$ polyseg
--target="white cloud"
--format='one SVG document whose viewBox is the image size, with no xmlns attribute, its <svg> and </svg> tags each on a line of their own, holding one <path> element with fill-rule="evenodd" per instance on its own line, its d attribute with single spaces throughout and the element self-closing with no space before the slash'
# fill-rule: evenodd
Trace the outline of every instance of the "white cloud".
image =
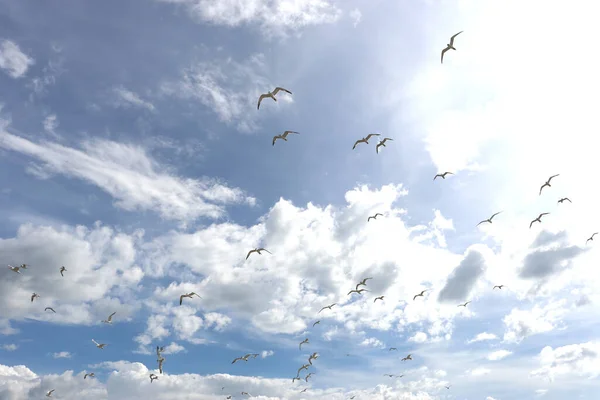
<svg viewBox="0 0 600 400">
<path fill-rule="evenodd" d="M 380 348 L 386 347 L 384 343 L 378 339 L 373 337 L 371 337 L 364 339 L 361 343 L 362 346 Z"/>
<path fill-rule="evenodd" d="M 0 68 L 4 70 L 13 78 L 20 78 L 25 75 L 30 66 L 34 64 L 34 60 L 30 57 L 21 51 L 18 45 L 12 41 L 4 39 L 0 43 Z"/>
<path fill-rule="evenodd" d="M 587 343 L 568 345 L 554 349 L 550 346 L 544 347 L 539 356 L 541 367 L 531 372 L 531 376 L 538 376 L 546 378 L 552 381 L 558 377 L 571 375 L 576 376 L 580 376 L 592 379 L 600 376 L 600 342 L 593 341 Z"/>
<path fill-rule="evenodd" d="M 174 342 L 171 342 L 170 344 L 166 346 L 163 352 L 163 354 L 176 354 L 182 352 L 184 352 L 186 349 L 182 346 Z"/>
<path fill-rule="evenodd" d="M 478 334 L 473 338 L 467 341 L 467 344 L 469 344 L 482 341 L 495 340 L 498 338 L 495 334 L 484 332 Z"/>
<path fill-rule="evenodd" d="M 115 205 L 126 210 L 154 210 L 164 218 L 178 220 L 183 222 L 203 216 L 215 218 L 225 215 L 224 205 L 245 202 L 253 205 L 256 199 L 246 196 L 239 188 L 230 188 L 214 179 L 205 178 L 197 179 L 183 178 L 164 172 L 165 168 L 149 157 L 143 149 L 137 146 L 100 139 L 94 139 L 83 142 L 81 149 L 67 147 L 56 143 L 45 141 L 39 144 L 4 131 L 0 133 L 0 147 L 27 155 L 42 163 L 36 170 L 47 175 L 57 173 L 79 178 L 95 185 L 113 196 L 116 200 Z"/>
<path fill-rule="evenodd" d="M 426 333 L 422 332 L 418 332 L 408 339 L 408 340 L 412 342 L 418 343 L 422 343 L 426 342 L 428 337 Z"/>
<path fill-rule="evenodd" d="M 18 349 L 18 345 L 14 344 L 5 344 L 1 346 L 3 350 L 11 352 L 14 351 Z"/>
<path fill-rule="evenodd" d="M 564 300 L 560 300 L 549 303 L 544 306 L 535 305 L 529 310 L 514 309 L 507 315 L 503 319 L 506 329 L 503 340 L 509 343 L 519 343 L 525 338 L 534 335 L 552 331 L 558 327 L 562 322 L 561 317 L 568 312 Z"/>
<path fill-rule="evenodd" d="M 56 133 L 56 129 L 59 125 L 56 114 L 51 114 L 46 116 L 43 122 L 43 126 L 45 131 L 55 137 L 61 137 Z"/>
<path fill-rule="evenodd" d="M 512 352 L 507 350 L 499 350 L 491 353 L 487 356 L 487 360 L 495 361 L 503 359 L 508 356 L 512 354 Z"/>
<path fill-rule="evenodd" d="M 537 396 L 543 396 L 549 391 L 546 389 L 539 389 L 535 390 L 536 397 Z"/>
<path fill-rule="evenodd" d="M 263 358 L 263 359 L 274 355 L 274 351 L 272 350 L 263 350 L 261 353 L 261 358 Z"/>
<path fill-rule="evenodd" d="M 490 369 L 483 367 L 477 367 L 477 368 L 467 371 L 470 375 L 475 376 L 475 377 L 489 374 L 491 371 Z"/>
<path fill-rule="evenodd" d="M 360 23 L 362 19 L 362 15 L 361 11 L 357 8 L 356 8 L 351 11 L 350 10 L 349 16 L 353 21 L 353 26 L 355 27 Z"/>
<path fill-rule="evenodd" d="M 122 87 L 118 87 L 114 89 L 115 99 L 114 104 L 118 107 L 135 107 L 144 108 L 150 111 L 155 111 L 155 106 L 151 103 L 142 99 L 138 94 L 131 91 Z"/>
<path fill-rule="evenodd" d="M 52 354 L 52 357 L 56 359 L 62 358 L 66 358 L 68 359 L 72 357 L 72 355 L 70 352 L 66 351 L 60 351 L 62 352 L 57 352 Z"/>
</svg>

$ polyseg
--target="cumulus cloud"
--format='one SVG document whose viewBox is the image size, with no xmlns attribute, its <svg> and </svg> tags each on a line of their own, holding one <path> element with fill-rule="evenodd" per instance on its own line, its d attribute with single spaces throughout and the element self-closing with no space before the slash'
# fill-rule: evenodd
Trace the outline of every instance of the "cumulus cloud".
<svg viewBox="0 0 600 400">
<path fill-rule="evenodd" d="M 29 68 L 34 64 L 34 59 L 24 53 L 16 43 L 5 39 L 0 42 L 0 68 L 4 70 L 7 74 L 13 78 L 20 78 L 24 76 Z"/>
<path fill-rule="evenodd" d="M 490 353 L 487 357 L 488 360 L 495 361 L 503 359 L 512 354 L 512 352 L 507 350 L 500 350 Z"/>
<path fill-rule="evenodd" d="M 426 342 L 428 337 L 426 333 L 422 332 L 418 332 L 408 339 L 408 340 L 412 342 L 418 343 L 422 343 Z"/>
<path fill-rule="evenodd" d="M 60 351 L 62 352 L 57 352 L 52 354 L 52 357 L 56 359 L 63 358 L 67 358 L 67 359 L 72 357 L 72 355 L 70 352 L 66 351 Z"/>
<path fill-rule="evenodd" d="M 543 279 L 560 272 L 570 267 L 572 259 L 583 253 L 584 249 L 573 245 L 569 246 L 563 241 L 558 239 L 566 239 L 566 235 L 560 232 L 554 235 L 548 232 L 544 236 L 540 236 L 536 239 L 537 249 L 525 257 L 522 267 L 519 272 L 519 277 L 527 279 Z M 555 244 L 555 246 L 550 247 L 551 244 Z"/>
<path fill-rule="evenodd" d="M 385 347 L 384 343 L 378 339 L 373 337 L 370 337 L 365 339 L 361 342 L 362 347 L 363 346 L 381 348 Z"/>
<path fill-rule="evenodd" d="M 595 341 L 585 343 L 562 346 L 555 349 L 548 345 L 542 349 L 539 355 L 541 367 L 531 372 L 531 376 L 537 376 L 546 378 L 552 381 L 561 376 L 580 376 L 592 379 L 600 376 L 600 342 Z"/>
<path fill-rule="evenodd" d="M 523 310 L 516 308 L 503 318 L 503 321 L 506 329 L 503 340 L 509 343 L 518 343 L 529 336 L 552 331 L 562 323 L 562 318 L 568 311 L 565 307 L 565 300 L 559 300 L 546 304 L 545 306 L 535 305 L 530 310 Z"/>
<path fill-rule="evenodd" d="M 460 264 L 452 273 L 447 280 L 446 284 L 440 292 L 438 298 L 442 302 L 453 302 L 465 300 L 479 279 L 484 274 L 486 267 L 485 260 L 482 254 L 475 250 L 471 250 Z"/>
<path fill-rule="evenodd" d="M 498 337 L 494 334 L 486 332 L 483 332 L 478 334 L 473 338 L 467 341 L 468 345 L 469 344 L 482 341 L 494 340 Z"/>
<path fill-rule="evenodd" d="M 274 351 L 272 350 L 263 350 L 261 353 L 261 358 L 263 358 L 263 359 L 274 355 Z"/>
</svg>

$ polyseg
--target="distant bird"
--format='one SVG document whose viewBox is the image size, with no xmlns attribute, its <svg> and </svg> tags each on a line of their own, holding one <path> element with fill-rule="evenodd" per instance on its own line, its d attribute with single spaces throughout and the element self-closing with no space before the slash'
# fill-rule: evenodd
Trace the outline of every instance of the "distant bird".
<svg viewBox="0 0 600 400">
<path fill-rule="evenodd" d="M 246 395 L 250 396 L 251 395 L 247 392 L 243 391 L 242 390 L 241 395 Z"/>
<path fill-rule="evenodd" d="M 302 393 L 306 392 L 308 388 L 305 388 L 301 391 L 299 392 Z"/>
<path fill-rule="evenodd" d="M 162 357 L 158 358 L 160 359 L 157 359 L 158 365 L 158 367 L 160 374 L 163 374 L 163 366 L 162 368 L 163 362 L 166 360 Z"/>
<path fill-rule="evenodd" d="M 189 298 L 191 299 L 194 295 L 200 298 L 202 297 L 200 296 L 194 292 L 189 292 L 191 293 L 184 294 L 180 296 L 180 305 L 182 305 L 183 298 Z"/>
<path fill-rule="evenodd" d="M 463 304 L 458 305 L 458 307 L 465 307 L 466 309 L 467 305 L 472 301 L 468 301 Z"/>
<path fill-rule="evenodd" d="M 551 180 L 555 177 L 557 177 L 561 174 L 558 174 L 551 176 L 540 188 L 539 194 L 540 196 L 544 187 L 551 187 L 551 183 L 550 185 Z"/>
<path fill-rule="evenodd" d="M 371 137 L 376 136 L 380 136 L 380 134 L 368 134 L 367 136 L 363 138 L 356 141 L 352 149 L 354 150 L 359 143 L 363 143 L 368 144 L 368 141 Z"/>
<path fill-rule="evenodd" d="M 53 392 L 56 390 L 54 389 L 51 390 L 46 393 L 46 397 L 51 397 Z"/>
<path fill-rule="evenodd" d="M 29 266 L 31 265 L 25 264 L 24 263 L 19 266 L 21 269 L 27 269 L 28 265 Z"/>
<path fill-rule="evenodd" d="M 337 303 L 334 303 L 328 306 L 323 307 L 318 313 L 319 313 L 325 309 L 327 309 L 331 310 L 333 306 L 337 305 Z"/>
<path fill-rule="evenodd" d="M 362 294 L 362 292 L 367 291 L 369 290 L 366 289 L 353 289 L 348 292 L 348 295 L 352 295 L 350 294 L 355 293 Z"/>
<path fill-rule="evenodd" d="M 33 302 L 35 298 L 39 298 L 40 297 L 37 293 L 33 293 L 31 296 L 31 302 Z"/>
<path fill-rule="evenodd" d="M 298 381 L 302 379 L 301 378 L 297 376 L 298 377 L 295 377 L 292 379 L 292 383 L 294 383 L 297 379 Z"/>
<path fill-rule="evenodd" d="M 349 400 L 353 400 L 356 396 L 357 395 L 353 395 L 353 396 L 349 398 Z"/>
<path fill-rule="evenodd" d="M 106 320 L 102 320 L 102 322 L 108 324 L 112 324 L 112 318 L 116 313 L 117 312 L 112 312 L 114 313 L 110 314 Z"/>
<path fill-rule="evenodd" d="M 236 362 L 241 360 L 246 361 L 248 361 L 248 359 L 250 356 L 249 354 L 242 357 L 239 357 L 235 358 L 232 362 L 232 364 L 236 363 Z"/>
<path fill-rule="evenodd" d="M 388 140 L 392 141 L 394 139 L 390 138 L 385 138 L 379 142 L 376 146 L 376 153 L 378 153 L 378 150 L 380 146 L 386 147 L 385 142 Z"/>
<path fill-rule="evenodd" d="M 103 349 L 106 345 L 107 344 L 101 344 L 97 342 L 93 339 L 92 338 L 92 342 L 94 342 L 94 343 L 99 349 Z"/>
<path fill-rule="evenodd" d="M 288 93 L 288 94 L 292 94 L 292 92 L 288 90 L 281 87 L 276 87 L 273 91 L 262 94 L 260 96 L 258 100 L 257 109 L 258 110 L 263 99 L 268 98 L 270 98 L 276 101 L 275 94 L 276 96 L 278 92 L 282 91 Z"/>
<path fill-rule="evenodd" d="M 151 381 L 152 384 L 153 382 L 153 381 L 158 379 L 158 376 L 153 373 L 152 372 L 149 376 L 149 377 Z"/>
<path fill-rule="evenodd" d="M 308 382 L 308 379 L 313 375 L 315 374 L 311 372 L 307 374 L 305 378 L 305 381 Z"/>
<path fill-rule="evenodd" d="M 158 358 L 161 358 L 161 354 L 164 350 L 164 346 L 158 347 L 160 346 L 156 346 L 156 353 Z"/>
<path fill-rule="evenodd" d="M 492 223 L 492 219 L 497 215 L 503 212 L 501 211 L 494 214 L 489 218 L 485 220 L 483 220 L 476 225 L 478 226 L 483 223 L 487 223 L 486 222 L 491 224 Z"/>
<path fill-rule="evenodd" d="M 264 251 L 270 254 L 273 254 L 267 250 L 263 248 L 256 248 L 254 249 L 249 251 L 247 255 L 246 260 L 248 259 L 251 254 L 256 252 L 257 253 L 260 255 L 262 255 L 261 252 Z"/>
<path fill-rule="evenodd" d="M 536 219 L 532 220 L 530 224 L 530 228 L 531 228 L 534 222 L 538 222 L 540 223 L 542 222 L 541 219 L 543 216 L 550 214 L 548 213 L 541 213 Z"/>
<path fill-rule="evenodd" d="M 505 285 L 497 285 L 493 287 L 493 289 L 497 288 L 501 290 Z"/>
<path fill-rule="evenodd" d="M 392 374 L 385 374 L 382 376 L 386 376 L 391 378 L 395 376 Z"/>
<path fill-rule="evenodd" d="M 446 389 L 450 389 L 450 386 L 445 386 Z"/>
<path fill-rule="evenodd" d="M 306 338 L 301 342 L 299 343 L 299 347 L 300 351 L 301 349 L 302 344 L 309 344 L 309 340 L 310 339 Z"/>
<path fill-rule="evenodd" d="M 379 213 L 374 214 L 376 215 L 370 216 L 369 216 L 367 221 L 369 222 L 372 219 L 376 219 L 378 215 L 379 216 L 383 216 L 383 214 Z"/>
<path fill-rule="evenodd" d="M 373 302 L 375 303 L 377 300 L 383 300 L 385 296 L 381 295 L 383 296 L 379 296 L 375 298 Z"/>
<path fill-rule="evenodd" d="M 454 46 L 454 41 L 455 37 L 462 33 L 464 31 L 461 31 L 457 33 L 450 38 L 450 41 L 442 51 L 441 54 L 441 63 L 443 64 L 444 55 L 448 50 L 453 49 L 451 50 L 456 50 L 456 48 Z"/>
<path fill-rule="evenodd" d="M 232 396 L 230 395 L 226 397 L 226 400 L 231 400 L 232 398 Z"/>
<path fill-rule="evenodd" d="M 258 353 L 255 353 L 251 354 L 252 358 L 255 359 L 261 354 Z"/>
<path fill-rule="evenodd" d="M 453 175 L 453 173 L 451 172 L 446 172 L 442 173 L 439 173 L 434 176 L 433 180 L 436 180 L 437 177 L 441 177 L 442 179 L 446 179 L 446 176 L 449 175 Z"/>
<path fill-rule="evenodd" d="M 44 311 L 46 311 L 50 310 L 55 313 L 57 312 L 51 307 L 46 307 Z"/>
<path fill-rule="evenodd" d="M 63 266 L 62 265 L 59 271 L 61 275 L 62 276 L 64 277 L 63 273 L 66 271 L 67 271 L 65 267 Z"/>
<path fill-rule="evenodd" d="M 226 388 L 224 387 L 223 386 L 221 390 L 224 390 Z"/>
<path fill-rule="evenodd" d="M 299 134 L 299 132 L 291 131 L 285 131 L 283 134 L 277 135 L 273 137 L 272 143 L 273 147 L 277 139 L 281 139 L 285 141 L 287 141 L 287 138 L 288 134 L 292 133 L 295 134 Z"/>
<path fill-rule="evenodd" d="M 595 240 L 594 239 L 593 240 L 594 236 L 598 234 L 598 232 L 594 232 L 596 233 L 593 233 L 591 237 L 586 240 L 586 245 L 587 243 L 587 242 Z"/>
<path fill-rule="evenodd" d="M 314 327 L 315 325 L 320 324 L 321 321 L 320 320 L 316 320 L 318 321 L 314 322 L 312 326 Z"/>
<path fill-rule="evenodd" d="M 356 288 L 357 290 L 359 286 L 366 286 L 366 282 L 367 280 L 371 280 L 374 278 L 370 277 L 369 277 L 362 279 L 356 286 Z"/>
<path fill-rule="evenodd" d="M 424 290 L 420 293 L 414 296 L 413 299 L 414 300 L 418 297 L 424 297 L 424 294 L 427 290 L 428 289 Z"/>
<path fill-rule="evenodd" d="M 95 377 L 95 373 L 93 372 L 89 373 L 87 373 L 84 375 L 84 379 L 86 379 L 88 376 L 92 378 Z"/>
<path fill-rule="evenodd" d="M 393 347 L 391 347 L 390 346 L 389 351 L 397 351 L 397 348 Z"/>
<path fill-rule="evenodd" d="M 561 204 L 565 201 L 569 201 L 571 204 L 572 202 L 569 198 L 565 197 L 566 198 L 562 198 L 558 200 L 558 203 L 562 203 Z"/>
<path fill-rule="evenodd" d="M 401 360 L 401 361 L 412 360 L 412 356 L 413 355 L 409 354 L 408 355 Z"/>
<path fill-rule="evenodd" d="M 20 267 L 16 267 L 9 265 L 8 264 L 8 268 L 12 270 L 12 271 L 20 274 L 20 270 L 19 272 Z"/>
<path fill-rule="evenodd" d="M 304 370 L 308 370 L 308 369 L 310 366 L 310 364 L 305 364 L 299 368 L 297 374 L 298 377 L 300 373 L 300 370 L 301 372 L 304 368 Z"/>
<path fill-rule="evenodd" d="M 312 364 L 312 360 L 316 360 L 319 356 L 317 352 L 315 352 L 309 356 L 308 361 L 311 366 Z"/>
</svg>

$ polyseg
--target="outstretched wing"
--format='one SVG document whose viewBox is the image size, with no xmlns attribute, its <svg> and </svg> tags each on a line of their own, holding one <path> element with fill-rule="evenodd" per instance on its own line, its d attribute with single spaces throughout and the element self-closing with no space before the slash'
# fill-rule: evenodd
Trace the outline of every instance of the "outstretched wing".
<svg viewBox="0 0 600 400">
<path fill-rule="evenodd" d="M 263 94 L 259 97 L 257 105 L 257 111 L 260 107 L 260 105 L 263 99 L 269 96 L 265 94 Z"/>
<path fill-rule="evenodd" d="M 441 62 L 443 65 L 443 62 L 444 54 L 451 48 L 447 47 L 443 49 L 441 53 Z"/>
<path fill-rule="evenodd" d="M 464 31 L 461 31 L 457 33 L 451 37 L 450 41 L 450 45 L 453 46 L 454 40 L 457 36 L 463 32 Z"/>
<path fill-rule="evenodd" d="M 277 87 L 273 90 L 272 94 L 275 95 L 280 91 L 283 91 L 289 94 L 292 94 L 292 92 L 284 88 L 280 87 Z"/>
<path fill-rule="evenodd" d="M 368 134 L 366 138 L 364 139 L 368 141 L 371 137 L 376 136 L 380 136 L 380 134 Z"/>
</svg>

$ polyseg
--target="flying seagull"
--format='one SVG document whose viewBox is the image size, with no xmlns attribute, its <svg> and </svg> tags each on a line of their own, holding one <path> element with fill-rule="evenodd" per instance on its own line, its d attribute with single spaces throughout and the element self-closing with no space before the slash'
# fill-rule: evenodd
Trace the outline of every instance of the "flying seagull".
<svg viewBox="0 0 600 400">
<path fill-rule="evenodd" d="M 302 393 L 306 392 L 308 388 L 305 388 L 301 391 L 299 392 Z"/>
<path fill-rule="evenodd" d="M 246 395 L 250 396 L 251 395 L 247 392 L 243 391 L 242 390 L 241 395 Z"/>
<path fill-rule="evenodd" d="M 149 377 L 151 381 L 152 384 L 153 382 L 153 381 L 158 379 L 158 376 L 153 373 L 152 372 L 149 376 Z"/>
<path fill-rule="evenodd" d="M 401 361 L 412 360 L 412 356 L 413 355 L 409 354 L 408 355 L 401 360 Z"/>
<path fill-rule="evenodd" d="M 63 266 L 62 265 L 59 271 L 61 275 L 62 276 L 64 277 L 63 273 L 66 271 L 67 271 L 65 267 Z"/>
<path fill-rule="evenodd" d="M 191 299 L 194 295 L 200 298 L 202 297 L 200 296 L 194 292 L 189 292 L 191 293 L 184 294 L 180 296 L 180 305 L 182 305 L 182 302 L 184 297 L 189 298 Z"/>
<path fill-rule="evenodd" d="M 426 289 L 427 290 L 423 290 L 421 293 L 414 296 L 413 299 L 414 300 L 418 297 L 424 297 L 424 293 L 428 290 Z"/>
<path fill-rule="evenodd" d="M 569 201 L 571 204 L 572 202 L 569 198 L 565 197 L 560 199 L 559 198 L 558 203 L 562 204 L 565 201 Z"/>
<path fill-rule="evenodd" d="M 458 307 L 465 307 L 466 309 L 467 305 L 472 301 L 468 301 L 463 304 L 458 305 Z"/>
<path fill-rule="evenodd" d="M 21 269 L 28 269 L 26 268 L 30 265 L 26 264 L 24 264 L 24 263 L 19 266 Z"/>
<path fill-rule="evenodd" d="M 349 290 L 348 295 L 352 295 L 350 294 L 354 293 L 362 294 L 362 292 L 367 291 L 369 290 L 366 289 L 354 289 L 350 291 Z"/>
<path fill-rule="evenodd" d="M 241 357 L 238 357 L 233 360 L 232 363 L 233 364 L 238 361 L 240 360 L 247 361 L 248 361 L 248 359 L 251 355 L 252 354 L 248 354 Z"/>
<path fill-rule="evenodd" d="M 315 352 L 309 356 L 308 361 L 311 366 L 312 364 L 312 360 L 316 360 L 319 356 L 317 352 Z"/>
<path fill-rule="evenodd" d="M 252 359 L 254 359 L 258 358 L 256 357 L 260 355 L 259 353 L 254 353 L 250 355 L 254 358 Z"/>
<path fill-rule="evenodd" d="M 333 306 L 337 305 L 337 303 L 334 303 L 328 306 L 323 307 L 318 313 L 319 313 L 325 309 L 327 309 L 331 310 Z"/>
<path fill-rule="evenodd" d="M 450 389 L 450 386 L 445 386 L 446 389 Z"/>
<path fill-rule="evenodd" d="M 591 237 L 586 240 L 586 245 L 587 243 L 587 242 L 595 240 L 594 239 L 593 240 L 594 236 L 598 234 L 598 232 L 594 232 L 596 233 L 593 233 Z"/>
<path fill-rule="evenodd" d="M 88 376 L 92 378 L 95 377 L 95 373 L 93 372 L 89 373 L 87 373 L 84 375 L 84 379 L 86 379 Z"/>
<path fill-rule="evenodd" d="M 164 350 L 164 346 L 158 347 L 160 346 L 156 346 L 156 353 L 158 358 L 162 357 L 161 356 L 161 354 Z"/>
<path fill-rule="evenodd" d="M 46 311 L 50 310 L 55 313 L 57 312 L 51 307 L 46 307 L 44 311 Z"/>
<path fill-rule="evenodd" d="M 450 41 L 442 51 L 441 54 L 441 62 L 443 65 L 443 61 L 444 55 L 448 50 L 453 49 L 451 50 L 456 50 L 456 48 L 454 46 L 454 41 L 455 37 L 462 33 L 464 31 L 461 31 L 457 33 L 450 38 Z"/>
<path fill-rule="evenodd" d="M 104 323 L 108 324 L 112 324 L 112 318 L 116 313 L 117 312 L 113 312 L 113 313 L 109 315 L 107 319 L 102 321 Z"/>
<path fill-rule="evenodd" d="M 397 351 L 397 348 L 393 347 L 390 347 L 388 351 Z"/>
<path fill-rule="evenodd" d="M 53 392 L 56 390 L 54 389 L 51 390 L 46 393 L 46 397 L 51 397 Z"/>
<path fill-rule="evenodd" d="M 313 375 L 315 374 L 311 372 L 307 374 L 305 378 L 305 381 L 308 382 L 308 379 Z"/>
<path fill-rule="evenodd" d="M 33 302 L 35 298 L 39 298 L 40 296 L 36 293 L 32 293 L 31 298 L 31 302 Z"/>
<path fill-rule="evenodd" d="M 20 270 L 19 272 L 20 267 L 16 267 L 9 265 L 8 264 L 8 268 L 12 270 L 12 271 L 20 274 Z"/>
<path fill-rule="evenodd" d="M 383 376 L 386 376 L 391 378 L 395 376 L 392 374 L 383 374 Z"/>
<path fill-rule="evenodd" d="M 158 367 L 160 374 L 163 374 L 163 367 L 162 369 L 163 362 L 166 360 L 162 357 L 158 358 L 160 359 L 157 359 L 158 365 Z"/>
<path fill-rule="evenodd" d="M 385 138 L 379 142 L 376 146 L 376 153 L 378 153 L 378 150 L 380 146 L 386 147 L 385 142 L 388 140 L 392 141 L 394 139 L 390 138 Z"/>
<path fill-rule="evenodd" d="M 493 287 L 493 289 L 497 288 L 501 290 L 504 286 L 505 285 L 497 285 Z"/>
<path fill-rule="evenodd" d="M 291 131 L 287 130 L 289 131 L 286 131 L 282 134 L 274 136 L 272 142 L 273 147 L 277 139 L 281 139 L 285 141 L 287 141 L 287 138 L 288 134 L 292 133 L 295 134 L 299 134 L 299 132 Z"/>
<path fill-rule="evenodd" d="M 264 251 L 270 254 L 273 254 L 267 250 L 263 248 L 256 248 L 254 249 L 249 251 L 247 255 L 246 260 L 248 259 L 251 254 L 256 252 L 257 253 L 260 255 L 262 255 L 261 252 Z"/>
<path fill-rule="evenodd" d="M 308 370 L 308 369 L 310 366 L 310 364 L 304 364 L 303 366 L 298 369 L 297 376 L 299 376 L 301 370 L 302 371 L 303 369 Z"/>
<path fill-rule="evenodd" d="M 297 379 L 298 381 L 302 379 L 301 378 L 297 376 L 298 377 L 295 377 L 292 379 L 292 383 L 294 383 Z"/>
<path fill-rule="evenodd" d="M 312 326 L 313 326 L 313 327 L 321 322 L 320 320 L 316 320 L 318 321 L 314 322 Z"/>
<path fill-rule="evenodd" d="M 383 214 L 379 213 L 374 214 L 376 215 L 370 216 L 369 216 L 367 221 L 369 222 L 372 219 L 376 219 L 378 215 L 379 216 L 383 216 Z"/>
<path fill-rule="evenodd" d="M 99 349 L 103 349 L 106 345 L 107 344 L 103 344 L 96 342 L 93 338 L 92 341 Z"/>
<path fill-rule="evenodd" d="M 551 176 L 540 188 L 539 194 L 540 196 L 544 187 L 551 187 L 551 185 L 550 183 L 553 178 L 558 176 L 561 174 L 558 174 Z"/>
<path fill-rule="evenodd" d="M 366 286 L 366 282 L 367 280 L 371 280 L 374 278 L 370 277 L 369 277 L 362 279 L 356 286 L 356 288 L 357 290 L 359 286 Z"/>
<path fill-rule="evenodd" d="M 375 303 L 377 300 L 383 300 L 385 296 L 381 295 L 383 296 L 379 296 L 375 298 L 373 302 Z"/>
<path fill-rule="evenodd" d="M 276 87 L 273 91 L 262 94 L 260 96 L 258 100 L 257 109 L 258 110 L 263 99 L 267 98 L 271 98 L 275 101 L 277 101 L 278 100 L 274 97 L 276 96 L 278 92 L 282 91 L 288 93 L 288 94 L 292 94 L 292 92 L 288 90 L 281 87 Z"/>
<path fill-rule="evenodd" d="M 363 138 L 356 141 L 352 149 L 354 150 L 356 146 L 360 143 L 363 143 L 368 144 L 368 141 L 371 137 L 376 136 L 380 136 L 380 134 L 368 134 L 367 136 Z"/>
<path fill-rule="evenodd" d="M 497 215 L 503 212 L 501 211 L 494 214 L 489 218 L 485 220 L 483 220 L 476 225 L 478 226 L 483 223 L 487 223 L 486 222 L 491 224 L 492 223 L 492 219 Z"/>
<path fill-rule="evenodd" d="M 301 349 L 302 344 L 309 344 L 309 340 L 310 339 L 306 338 L 301 342 L 299 343 L 299 347 L 300 351 Z"/>
<path fill-rule="evenodd" d="M 550 213 L 541 213 L 536 219 L 532 220 L 530 224 L 530 228 L 531 228 L 534 222 L 538 222 L 540 223 L 542 222 L 541 219 L 544 215 L 548 215 Z"/>
<path fill-rule="evenodd" d="M 436 180 L 437 177 L 441 177 L 442 179 L 446 179 L 446 176 L 449 175 L 453 175 L 453 173 L 451 172 L 445 172 L 443 173 L 439 173 L 434 176 L 433 180 Z"/>
</svg>

